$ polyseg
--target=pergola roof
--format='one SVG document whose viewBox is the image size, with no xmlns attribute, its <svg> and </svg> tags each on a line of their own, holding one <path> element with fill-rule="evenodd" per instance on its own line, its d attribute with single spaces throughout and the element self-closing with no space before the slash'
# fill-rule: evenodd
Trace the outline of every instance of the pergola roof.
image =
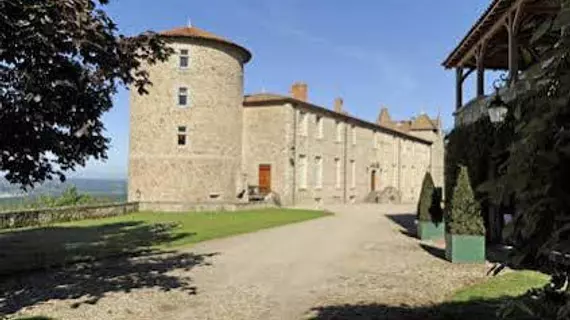
<svg viewBox="0 0 570 320">
<path fill-rule="evenodd" d="M 560 9 L 556 2 L 551 0 L 493 0 L 483 14 L 471 28 L 467 34 L 442 64 L 446 68 L 460 67 L 475 68 L 476 64 L 475 58 L 477 46 L 485 45 L 483 64 L 486 69 L 493 69 L 504 70 L 508 69 L 508 31 L 505 26 L 508 16 L 520 8 L 516 16 L 519 26 L 518 32 L 519 54 L 520 59 L 519 64 L 523 69 L 534 62 L 540 54 L 542 48 L 552 43 L 547 36 L 541 43 L 530 45 L 530 39 L 534 31 L 542 22 L 551 17 Z"/>
</svg>

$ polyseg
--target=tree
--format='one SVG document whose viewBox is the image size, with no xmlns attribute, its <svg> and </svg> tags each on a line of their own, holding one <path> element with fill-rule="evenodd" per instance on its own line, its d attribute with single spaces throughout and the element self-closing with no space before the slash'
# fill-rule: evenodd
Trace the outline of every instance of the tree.
<svg viewBox="0 0 570 320">
<path fill-rule="evenodd" d="M 540 61 L 542 68 L 539 72 L 517 82 L 517 97 L 510 105 L 510 123 L 512 140 L 508 148 L 510 156 L 501 164 L 499 179 L 495 182 L 498 186 L 492 197 L 495 202 L 512 195 L 516 204 L 512 238 L 516 248 L 513 263 L 519 267 L 538 269 L 549 272 L 548 256 L 555 250 L 570 253 L 570 246 L 567 240 L 570 236 L 570 169 L 570 87 L 570 0 L 559 0 L 562 9 L 558 16 L 547 21 L 538 28 L 532 39 L 538 41 L 545 37 L 556 39 L 555 44 L 544 53 L 546 60 Z"/>
<path fill-rule="evenodd" d="M 515 83 L 516 97 L 510 104 L 506 127 L 510 129 L 511 140 L 506 149 L 509 155 L 500 162 L 499 177 L 492 183 L 497 186 L 491 190 L 490 199 L 498 205 L 502 199 L 513 197 L 516 209 L 510 240 L 514 248 L 508 263 L 512 267 L 539 270 L 552 276 L 550 284 L 539 290 L 532 290 L 527 293 L 524 305 L 510 305 L 507 309 L 507 315 L 516 309 L 527 311 L 533 318 L 550 319 L 568 319 L 570 315 L 570 297 L 568 293 L 570 274 L 568 259 L 563 256 L 570 253 L 570 180 L 570 77 L 570 0 L 555 0 L 561 9 L 558 15 L 545 21 L 536 28 L 528 46 L 538 47 L 538 41 L 545 40 L 540 45 L 544 59 L 538 62 L 541 66 L 537 73 L 529 74 Z M 504 150 L 497 150 L 495 154 L 503 154 Z M 551 46 L 545 46 L 544 42 L 551 42 Z"/>
<path fill-rule="evenodd" d="M 460 166 L 457 182 L 454 188 L 451 197 L 450 205 L 446 209 L 447 213 L 446 218 L 446 225 L 450 233 L 454 234 L 469 235 L 485 235 L 485 229 L 482 217 L 479 203 L 476 200 L 470 183 L 467 168 L 464 166 Z"/>
<path fill-rule="evenodd" d="M 89 158 L 105 159 L 110 139 L 104 136 L 104 126 L 100 117 L 112 107 L 112 95 L 117 92 L 119 85 L 132 86 L 141 94 L 147 93 L 146 89 L 151 83 L 143 65 L 166 60 L 171 51 L 157 34 L 148 32 L 130 38 L 118 33 L 117 26 L 102 9 L 109 0 L 1 0 L 0 5 L 0 170 L 9 182 L 20 184 L 25 188 L 54 177 L 65 180 L 65 172 L 84 165 Z"/>
<path fill-rule="evenodd" d="M 427 171 L 423 179 L 422 186 L 417 211 L 418 216 L 418 220 L 422 221 L 426 221 L 441 222 L 442 218 L 441 201 L 441 194 L 435 186 L 431 174 Z"/>
<path fill-rule="evenodd" d="M 58 196 L 50 196 L 48 195 L 40 196 L 39 201 L 33 205 L 36 207 L 42 208 L 49 207 L 47 208 L 70 206 L 86 205 L 95 202 L 95 200 L 92 196 L 85 194 L 80 193 L 75 186 L 71 186 L 66 189 Z"/>
</svg>

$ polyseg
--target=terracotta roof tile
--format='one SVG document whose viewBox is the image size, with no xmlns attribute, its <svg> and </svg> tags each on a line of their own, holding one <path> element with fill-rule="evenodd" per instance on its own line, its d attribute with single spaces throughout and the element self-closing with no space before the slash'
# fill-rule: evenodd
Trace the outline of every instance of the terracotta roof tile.
<svg viewBox="0 0 570 320">
<path fill-rule="evenodd" d="M 235 47 L 241 51 L 245 54 L 245 59 L 244 63 L 249 61 L 251 58 L 251 53 L 245 48 L 233 42 L 212 33 L 196 27 L 179 27 L 169 30 L 159 32 L 160 35 L 167 37 L 180 37 L 187 38 L 204 39 L 214 41 L 225 44 Z"/>
<path fill-rule="evenodd" d="M 252 103 L 261 102 L 274 101 L 285 100 L 289 98 L 289 97 L 276 94 L 266 93 L 259 93 L 261 94 L 246 95 L 244 98 L 244 103 Z"/>
</svg>

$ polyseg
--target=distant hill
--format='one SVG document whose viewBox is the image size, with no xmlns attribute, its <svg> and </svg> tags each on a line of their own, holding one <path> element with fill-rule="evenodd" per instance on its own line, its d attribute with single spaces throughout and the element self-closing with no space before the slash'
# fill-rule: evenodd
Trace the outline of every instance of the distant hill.
<svg viewBox="0 0 570 320">
<path fill-rule="evenodd" d="M 126 180 L 94 179 L 72 178 L 63 183 L 56 181 L 49 181 L 37 186 L 33 189 L 27 192 L 23 192 L 18 185 L 9 184 L 5 179 L 0 178 L 0 198 L 31 197 L 42 195 L 56 195 L 60 194 L 66 189 L 71 186 L 75 186 L 79 192 L 96 196 L 105 196 L 124 197 L 127 192 L 127 185 Z"/>
</svg>

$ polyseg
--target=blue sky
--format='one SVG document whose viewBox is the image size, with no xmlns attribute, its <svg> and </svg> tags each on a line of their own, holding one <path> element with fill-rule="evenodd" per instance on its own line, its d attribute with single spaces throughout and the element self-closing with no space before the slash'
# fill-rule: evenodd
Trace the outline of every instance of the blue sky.
<svg viewBox="0 0 570 320">
<path fill-rule="evenodd" d="M 210 0 L 206 1 L 186 0 L 113 0 L 106 8 L 124 34 L 131 35 L 147 30 L 161 31 L 188 24 L 189 18 L 193 25 L 230 39 L 248 48 L 254 55 L 245 70 L 245 93 L 264 91 L 285 94 L 294 81 L 306 81 L 309 86 L 309 99 L 318 105 L 331 106 L 336 97 L 343 97 L 348 113 L 365 119 L 375 120 L 381 106 L 387 106 L 393 118 L 404 119 L 425 112 L 434 117 L 440 111 L 445 128 L 451 127 L 454 104 L 454 72 L 440 67 L 442 62 L 489 4 L 490 0 L 370 0 L 350 1 L 328 0 Z M 116 95 L 114 108 L 104 118 L 108 135 L 112 140 L 107 162 L 90 161 L 86 167 L 71 175 L 80 177 L 125 178 L 127 171 L 129 112 L 128 94 L 124 89 Z M 472 76 L 465 84 L 465 99 L 472 97 L 475 84 Z"/>
</svg>

